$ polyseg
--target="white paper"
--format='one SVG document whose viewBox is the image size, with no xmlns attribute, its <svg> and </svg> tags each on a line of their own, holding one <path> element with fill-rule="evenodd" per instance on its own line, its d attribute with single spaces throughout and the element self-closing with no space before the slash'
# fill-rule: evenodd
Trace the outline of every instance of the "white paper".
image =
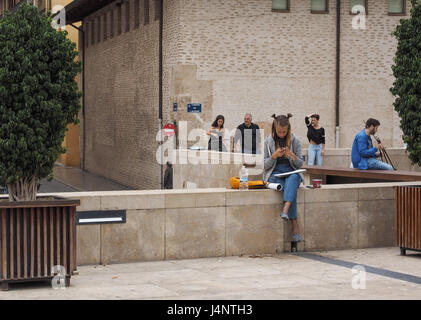
<svg viewBox="0 0 421 320">
<path fill-rule="evenodd" d="M 268 183 L 266 187 L 269 189 L 279 191 L 282 189 L 282 185 L 278 183 Z"/>
<path fill-rule="evenodd" d="M 299 169 L 294 171 L 283 173 L 273 175 L 276 177 L 282 177 L 297 173 L 302 173 L 306 172 L 306 169 Z"/>
</svg>

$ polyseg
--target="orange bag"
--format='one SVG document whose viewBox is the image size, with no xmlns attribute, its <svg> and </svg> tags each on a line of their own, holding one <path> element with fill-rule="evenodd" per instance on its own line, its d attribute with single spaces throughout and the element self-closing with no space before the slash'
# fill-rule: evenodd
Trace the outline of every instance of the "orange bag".
<svg viewBox="0 0 421 320">
<path fill-rule="evenodd" d="M 255 181 L 248 181 L 248 188 L 251 189 L 261 189 L 265 188 L 265 184 L 262 180 L 259 180 Z M 239 177 L 231 177 L 230 182 L 231 187 L 234 189 L 239 189 L 240 181 Z"/>
</svg>

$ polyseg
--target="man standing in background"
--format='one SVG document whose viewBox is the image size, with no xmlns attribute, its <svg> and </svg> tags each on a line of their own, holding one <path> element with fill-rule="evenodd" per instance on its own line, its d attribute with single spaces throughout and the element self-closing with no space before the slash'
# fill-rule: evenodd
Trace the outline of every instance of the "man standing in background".
<svg viewBox="0 0 421 320">
<path fill-rule="evenodd" d="M 252 123 L 252 116 L 250 113 L 246 113 L 244 117 L 244 123 L 238 126 L 235 135 L 232 150 L 234 153 L 235 146 L 240 139 L 241 143 L 241 147 L 242 153 L 252 154 L 256 154 L 260 153 L 260 146 L 261 142 L 260 129 L 258 125 Z"/>
</svg>

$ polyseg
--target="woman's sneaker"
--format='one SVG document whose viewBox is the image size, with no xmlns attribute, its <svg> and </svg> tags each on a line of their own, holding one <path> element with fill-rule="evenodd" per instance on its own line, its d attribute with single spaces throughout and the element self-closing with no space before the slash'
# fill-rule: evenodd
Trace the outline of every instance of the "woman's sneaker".
<svg viewBox="0 0 421 320">
<path fill-rule="evenodd" d="M 293 241 L 296 242 L 301 242 L 301 237 L 299 233 L 295 234 L 293 234 L 292 237 Z"/>
<path fill-rule="evenodd" d="M 288 221 L 289 219 L 288 215 L 282 212 L 280 215 L 280 216 L 284 221 Z"/>
</svg>

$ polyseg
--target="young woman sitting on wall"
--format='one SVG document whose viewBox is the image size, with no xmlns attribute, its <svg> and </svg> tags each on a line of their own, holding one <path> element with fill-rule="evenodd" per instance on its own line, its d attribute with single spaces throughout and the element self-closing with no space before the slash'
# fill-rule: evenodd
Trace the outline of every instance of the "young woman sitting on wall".
<svg viewBox="0 0 421 320">
<path fill-rule="evenodd" d="M 276 177 L 275 174 L 290 172 L 299 169 L 303 164 L 301 145 L 300 140 L 292 133 L 291 126 L 289 119 L 293 115 L 273 115 L 272 134 L 266 137 L 264 145 L 264 181 L 271 183 L 278 183 L 282 186 L 283 196 L 283 208 L 280 215 L 284 221 L 292 220 L 292 227 L 293 241 L 297 242 L 301 241 L 297 219 L 297 190 L 301 182 L 303 182 L 303 177 L 299 174 L 291 174 L 285 177 Z"/>
</svg>

